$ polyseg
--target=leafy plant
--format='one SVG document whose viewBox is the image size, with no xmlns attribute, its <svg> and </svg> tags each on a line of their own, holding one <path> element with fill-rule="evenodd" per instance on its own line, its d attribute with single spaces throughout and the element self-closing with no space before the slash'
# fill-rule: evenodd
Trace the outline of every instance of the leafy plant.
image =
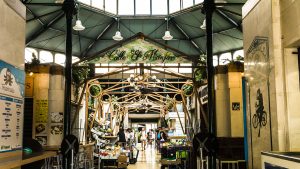
<svg viewBox="0 0 300 169">
<path fill-rule="evenodd" d="M 79 89 L 81 85 L 85 80 L 86 79 L 88 78 L 90 70 L 90 68 L 84 67 L 75 68 L 77 67 L 73 68 L 72 73 L 72 78 L 74 86 L 74 92 L 75 100 L 79 99 L 78 98 Z"/>
<path fill-rule="evenodd" d="M 194 88 L 192 84 L 186 84 L 184 85 L 183 85 L 182 89 L 185 95 L 188 96 L 192 94 L 194 89 Z"/>
<path fill-rule="evenodd" d="M 195 72 L 195 81 L 201 83 L 205 83 L 203 82 L 207 79 L 207 75 L 206 60 L 206 55 L 200 55 L 200 57 L 199 57 L 197 66 L 201 66 L 200 67 L 195 69 L 194 74 Z"/>
</svg>

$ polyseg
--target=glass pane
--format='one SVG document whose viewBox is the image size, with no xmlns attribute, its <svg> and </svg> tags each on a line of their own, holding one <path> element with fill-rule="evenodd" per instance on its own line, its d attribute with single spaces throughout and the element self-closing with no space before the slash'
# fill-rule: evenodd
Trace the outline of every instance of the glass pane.
<svg viewBox="0 0 300 169">
<path fill-rule="evenodd" d="M 36 56 L 34 57 L 38 58 L 38 53 L 35 49 L 29 48 L 25 48 L 25 63 L 28 63 L 32 61 L 33 56 Z"/>
<path fill-rule="evenodd" d="M 183 0 L 183 8 L 187 8 L 193 6 L 193 0 Z"/>
<path fill-rule="evenodd" d="M 236 60 L 234 61 L 241 59 L 237 57 L 240 57 L 244 58 L 244 51 L 243 50 L 239 50 L 235 52 L 234 52 L 233 56 L 233 60 Z"/>
<path fill-rule="evenodd" d="M 52 63 L 53 61 L 53 54 L 52 56 L 51 52 L 45 51 L 41 51 L 40 54 L 40 58 L 39 56 L 40 63 Z"/>
<path fill-rule="evenodd" d="M 170 13 L 172 13 L 180 10 L 180 0 L 169 0 L 169 3 Z"/>
<path fill-rule="evenodd" d="M 60 65 L 65 66 L 65 60 L 66 58 L 64 54 L 55 54 L 55 63 L 59 64 Z"/>
<path fill-rule="evenodd" d="M 105 11 L 115 14 L 116 14 L 116 10 L 117 8 L 116 7 L 117 3 L 116 5 L 116 0 L 105 0 Z"/>
<path fill-rule="evenodd" d="M 91 5 L 91 0 L 78 0 L 81 2 L 88 5 Z"/>
<path fill-rule="evenodd" d="M 219 61 L 219 65 L 225 65 L 229 63 L 232 59 L 231 53 L 225 53 L 221 55 Z"/>
<path fill-rule="evenodd" d="M 133 15 L 134 13 L 134 0 L 119 0 L 119 13 L 117 14 L 122 15 Z"/>
<path fill-rule="evenodd" d="M 192 73 L 192 68 L 179 68 L 179 73 Z M 192 66 L 192 64 L 190 63 L 184 63 L 180 64 L 180 66 Z"/>
<path fill-rule="evenodd" d="M 72 63 L 74 63 L 80 60 L 78 57 L 74 56 L 72 56 Z"/>
<path fill-rule="evenodd" d="M 139 15 L 150 15 L 150 0 L 136 0 L 136 14 Z"/>
<path fill-rule="evenodd" d="M 155 15 L 166 15 L 167 13 L 167 0 L 152 0 L 152 14 Z"/>
<path fill-rule="evenodd" d="M 178 72 L 178 64 L 176 63 L 166 63 L 165 66 L 172 66 L 172 68 L 167 68 L 165 69 L 173 72 Z"/>
<path fill-rule="evenodd" d="M 215 66 L 213 67 L 218 66 L 218 57 L 219 56 L 215 55 L 213 57 L 213 66 Z"/>
<path fill-rule="evenodd" d="M 203 3 L 205 1 L 203 0 L 195 0 L 195 4 Z"/>
<path fill-rule="evenodd" d="M 99 74 L 107 73 L 108 72 L 108 68 L 107 67 L 105 68 L 95 68 L 95 73 L 97 74 L 101 73 Z M 108 64 L 101 64 L 101 66 L 108 66 Z"/>
<path fill-rule="evenodd" d="M 92 6 L 96 8 L 103 9 L 105 8 L 102 6 L 104 6 L 103 1 L 105 0 L 92 0 Z"/>
</svg>

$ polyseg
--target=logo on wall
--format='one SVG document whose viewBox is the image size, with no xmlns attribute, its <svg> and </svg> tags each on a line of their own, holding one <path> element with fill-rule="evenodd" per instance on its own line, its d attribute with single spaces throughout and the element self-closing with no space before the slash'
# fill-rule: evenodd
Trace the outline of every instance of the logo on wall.
<svg viewBox="0 0 300 169">
<path fill-rule="evenodd" d="M 4 81 L 5 85 L 7 85 L 12 86 L 13 82 L 13 78 L 10 70 L 8 69 L 6 69 L 6 72 L 4 76 Z"/>
<path fill-rule="evenodd" d="M 260 137 L 260 131 L 261 127 L 266 126 L 267 122 L 267 114 L 265 110 L 264 109 L 263 100 L 263 96 L 259 88 L 257 91 L 255 106 L 255 109 L 256 111 L 252 118 L 252 124 L 255 129 L 258 128 L 258 130 L 259 128 L 258 137 Z"/>
</svg>

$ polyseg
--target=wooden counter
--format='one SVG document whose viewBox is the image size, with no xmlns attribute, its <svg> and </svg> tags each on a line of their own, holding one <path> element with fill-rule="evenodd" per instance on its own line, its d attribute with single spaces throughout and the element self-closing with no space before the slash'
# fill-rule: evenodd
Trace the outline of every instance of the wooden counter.
<svg viewBox="0 0 300 169">
<path fill-rule="evenodd" d="M 19 167 L 23 165 L 29 164 L 37 161 L 52 157 L 54 157 L 58 154 L 57 153 L 56 151 L 46 151 L 42 153 L 36 156 L 35 156 L 21 160 L 16 160 L 10 161 L 3 163 L 0 164 L 0 169 L 9 169 Z"/>
</svg>

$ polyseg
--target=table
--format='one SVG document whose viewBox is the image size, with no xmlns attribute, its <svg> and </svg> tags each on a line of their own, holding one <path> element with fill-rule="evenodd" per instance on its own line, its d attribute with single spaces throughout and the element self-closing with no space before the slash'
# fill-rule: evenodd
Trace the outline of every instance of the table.
<svg viewBox="0 0 300 169">
<path fill-rule="evenodd" d="M 57 152 L 55 151 L 44 151 L 46 152 L 42 152 L 35 156 L 32 156 L 28 158 L 25 158 L 21 160 L 14 160 L 3 163 L 0 164 L 0 168 L 3 169 L 9 169 L 19 167 L 23 165 L 29 164 L 37 161 L 46 159 L 57 156 Z"/>
</svg>

